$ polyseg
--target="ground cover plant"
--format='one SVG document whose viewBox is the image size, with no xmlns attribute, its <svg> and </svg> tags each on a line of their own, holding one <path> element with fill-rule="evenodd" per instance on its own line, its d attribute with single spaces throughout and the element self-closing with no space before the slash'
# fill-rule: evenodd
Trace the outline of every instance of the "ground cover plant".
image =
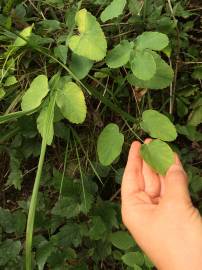
<svg viewBox="0 0 202 270">
<path fill-rule="evenodd" d="M 152 137 L 153 141 L 147 145 L 142 145 L 141 154 L 145 161 L 160 174 L 164 175 L 173 162 L 173 151 L 178 152 L 189 175 L 189 186 L 194 204 L 202 212 L 201 140 L 202 106 L 201 11 L 200 0 L 101 0 L 76 1 L 58 0 L 12 0 L 6 1 L 0 0 L 0 176 L 1 185 L 0 202 L 0 269 L 68 269 L 72 270 L 99 269 L 156 269 L 139 248 L 122 224 L 120 210 L 120 185 L 129 147 L 133 139 L 143 142 L 146 137 Z"/>
</svg>

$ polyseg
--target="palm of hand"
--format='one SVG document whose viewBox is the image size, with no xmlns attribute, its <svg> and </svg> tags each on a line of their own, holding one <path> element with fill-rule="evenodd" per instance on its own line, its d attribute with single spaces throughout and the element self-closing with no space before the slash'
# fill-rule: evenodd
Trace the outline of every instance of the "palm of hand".
<svg viewBox="0 0 202 270">
<path fill-rule="evenodd" d="M 162 245 L 163 244 L 166 251 L 166 258 L 169 254 L 172 257 L 169 253 L 178 250 L 184 250 L 184 246 L 186 242 L 183 242 L 184 235 L 187 235 L 189 231 L 197 228 L 202 234 L 202 225 L 201 218 L 197 210 L 192 205 L 187 186 L 187 178 L 180 161 L 176 155 L 175 165 L 169 170 L 168 174 L 164 177 L 157 174 L 143 161 L 140 155 L 140 150 L 141 144 L 137 142 L 134 142 L 131 147 L 127 165 L 124 173 L 122 185 L 122 215 L 124 223 L 142 249 L 146 252 L 156 265 L 162 266 L 159 260 L 159 253 L 161 253 Z M 176 245 L 174 250 L 171 245 Z"/>
</svg>

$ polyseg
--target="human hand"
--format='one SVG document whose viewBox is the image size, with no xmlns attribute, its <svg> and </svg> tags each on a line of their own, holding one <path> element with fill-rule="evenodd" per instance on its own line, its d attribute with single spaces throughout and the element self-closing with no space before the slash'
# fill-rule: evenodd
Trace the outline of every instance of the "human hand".
<svg viewBox="0 0 202 270">
<path fill-rule="evenodd" d="M 159 175 L 152 170 L 142 159 L 140 155 L 140 150 L 141 144 L 136 141 L 131 146 L 122 182 L 121 192 L 122 200 L 122 214 L 123 222 L 144 252 L 146 253 L 159 270 L 202 270 L 202 219 L 197 209 L 193 207 L 188 191 L 187 176 L 177 155 L 175 157 L 175 163 L 168 171 L 165 177 Z M 151 139 L 147 139 L 144 143 L 148 143 Z"/>
</svg>

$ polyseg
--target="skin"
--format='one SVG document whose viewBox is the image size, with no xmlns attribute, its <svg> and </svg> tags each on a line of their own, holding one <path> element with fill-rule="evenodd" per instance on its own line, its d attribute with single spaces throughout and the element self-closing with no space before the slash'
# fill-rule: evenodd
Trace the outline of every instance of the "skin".
<svg viewBox="0 0 202 270">
<path fill-rule="evenodd" d="M 140 150 L 141 144 L 136 141 L 132 143 L 129 153 L 128 159 L 123 178 L 121 191 L 122 201 L 122 216 L 123 222 L 133 236 L 137 243 L 153 262 L 159 270 L 202 270 L 202 219 L 197 209 L 193 207 L 189 194 L 187 176 L 177 155 L 175 155 L 175 164 L 170 167 L 165 177 L 161 176 L 153 171 L 142 159 L 140 155 Z M 152 140 L 148 139 L 144 143 L 148 143 Z"/>
</svg>

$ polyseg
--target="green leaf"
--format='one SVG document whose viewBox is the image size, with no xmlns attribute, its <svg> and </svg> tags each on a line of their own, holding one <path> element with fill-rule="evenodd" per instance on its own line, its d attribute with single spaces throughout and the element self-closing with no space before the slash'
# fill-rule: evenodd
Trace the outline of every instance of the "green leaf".
<svg viewBox="0 0 202 270">
<path fill-rule="evenodd" d="M 121 44 L 119 44 L 110 51 L 108 51 L 106 58 L 106 64 L 111 68 L 118 68 L 127 64 L 129 60 L 130 56 L 133 46 L 129 41 L 125 40 L 124 40 L 119 43 Z"/>
<path fill-rule="evenodd" d="M 40 22 L 39 21 L 40 26 L 49 32 L 52 32 L 60 29 L 61 28 L 60 26 L 60 22 L 57 20 L 44 20 Z"/>
<path fill-rule="evenodd" d="M 106 227 L 104 223 L 101 218 L 102 217 L 97 216 L 93 216 L 92 219 L 92 223 L 90 227 L 89 234 L 90 239 L 94 240 L 98 240 L 103 238 L 103 235 L 106 231 Z"/>
<path fill-rule="evenodd" d="M 70 67 L 71 70 L 74 74 L 80 80 L 86 77 L 91 69 L 93 65 L 93 61 L 88 59 L 88 58 L 83 57 L 73 53 L 72 56 Z"/>
<path fill-rule="evenodd" d="M 42 170 L 46 153 L 47 143 L 49 135 L 53 120 L 55 105 L 56 91 L 54 91 L 52 97 L 51 95 L 50 101 L 48 105 L 48 111 L 46 120 L 44 123 L 46 132 L 44 132 L 42 142 L 40 155 L 37 169 L 36 176 L 34 181 L 34 185 L 31 198 L 28 215 L 27 222 L 26 232 L 25 253 L 25 262 L 27 270 L 32 268 L 32 243 L 34 226 L 35 216 L 37 204 L 38 194 L 40 183 L 40 182 L 42 175 Z M 59 77 L 59 73 L 54 76 L 55 81 Z M 52 88 L 52 84 L 51 82 L 51 86 Z M 54 86 L 53 89 L 55 90 Z"/>
<path fill-rule="evenodd" d="M 189 119 L 188 124 L 193 126 L 197 126 L 202 123 L 202 106 L 198 106 L 200 107 L 195 108 L 191 113 L 189 117 Z"/>
<path fill-rule="evenodd" d="M 78 203 L 76 198 L 72 196 L 73 197 L 68 196 L 70 197 L 63 197 L 58 200 L 52 210 L 52 214 L 67 218 L 71 218 L 77 216 L 80 212 L 80 208 L 79 203 Z"/>
<path fill-rule="evenodd" d="M 197 66 L 194 70 L 193 74 L 192 72 L 192 77 L 197 80 L 201 80 L 202 78 L 202 66 Z"/>
<path fill-rule="evenodd" d="M 74 222 L 74 223 L 69 221 L 62 227 L 60 229 L 58 233 L 53 235 L 51 238 L 51 242 L 56 243 L 59 247 L 60 245 L 61 249 L 66 248 L 69 246 L 74 245 L 72 246 L 78 247 L 81 243 L 82 238 L 81 231 L 81 226 L 78 224 Z"/>
<path fill-rule="evenodd" d="M 128 3 L 128 7 L 130 11 L 133 15 L 137 15 L 139 16 L 142 9 L 144 5 L 144 3 L 140 0 L 129 0 Z"/>
<path fill-rule="evenodd" d="M 173 79 L 174 73 L 171 67 L 163 60 L 161 58 L 159 55 L 153 52 L 152 53 L 156 63 L 156 72 L 154 76 L 154 77 L 147 81 L 144 81 L 137 78 L 136 76 L 132 75 L 128 75 L 127 80 L 128 78 L 129 83 L 136 86 L 137 87 L 141 88 L 158 89 L 163 89 L 167 87 L 171 84 Z"/>
<path fill-rule="evenodd" d="M 156 71 L 156 63 L 153 56 L 150 52 L 146 51 L 136 51 L 135 55 L 132 61 L 131 62 L 131 69 L 133 73 L 138 79 L 146 81 L 150 80 L 155 75 Z"/>
<path fill-rule="evenodd" d="M 1 86 L 0 88 L 0 100 L 5 96 L 5 92 L 3 88 Z"/>
<path fill-rule="evenodd" d="M 15 229 L 15 233 L 18 235 L 23 235 L 26 225 L 26 217 L 24 213 L 20 210 L 18 210 L 12 214 L 12 220 L 15 221 L 14 224 Z"/>
<path fill-rule="evenodd" d="M 140 50 L 149 49 L 157 51 L 161 51 L 162 50 L 166 47 L 167 47 L 169 43 L 169 39 L 168 39 L 167 35 L 164 34 L 159 32 L 144 32 L 144 33 L 137 37 L 136 44 L 136 49 Z"/>
<path fill-rule="evenodd" d="M 133 270 L 142 270 L 142 268 L 141 267 L 137 265 L 133 265 Z"/>
<path fill-rule="evenodd" d="M 167 143 L 164 142 L 159 140 L 154 140 L 148 144 L 144 144 L 141 146 L 141 150 L 140 152 L 143 159 L 158 173 L 165 176 L 168 170 L 174 162 L 174 154 L 172 150 Z"/>
<path fill-rule="evenodd" d="M 98 156 L 100 161 L 104 166 L 108 166 L 109 165 L 120 155 L 124 141 L 124 136 L 123 134 L 119 132 L 119 128 L 116 124 L 110 123 L 103 130 L 99 136 L 97 144 L 97 148 Z"/>
<path fill-rule="evenodd" d="M 20 241 L 14 241 L 10 239 L 8 239 L 6 240 L 0 244 L 0 266 L 5 266 L 8 262 L 15 260 L 16 258 L 19 254 L 21 249 L 21 245 Z M 6 269 L 7 268 L 3 267 L 2 269 Z"/>
<path fill-rule="evenodd" d="M 80 35 L 75 35 L 70 38 L 69 42 L 69 46 L 72 51 L 77 54 L 87 58 L 91 60 L 99 61 L 101 60 L 106 56 L 107 44 L 104 34 L 99 24 L 94 16 L 89 12 L 85 9 L 83 9 L 78 12 L 77 13 L 75 19 L 77 26 L 78 24 L 78 29 L 80 33 Z"/>
<path fill-rule="evenodd" d="M 164 141 L 173 141 L 176 139 L 177 135 L 176 129 L 174 125 L 172 123 L 169 118 L 162 114 L 157 111 L 153 110 L 147 110 L 143 112 L 142 117 L 141 127 L 143 128 L 145 132 L 149 133 L 149 134 L 151 137 L 160 139 Z"/>
<path fill-rule="evenodd" d="M 61 61 L 62 61 L 63 64 L 66 64 L 67 60 L 67 54 L 68 50 L 67 46 L 63 45 L 58 45 L 58 46 L 54 48 L 54 53 L 55 57 L 59 59 Z"/>
<path fill-rule="evenodd" d="M 17 83 L 16 77 L 14 76 L 9 76 L 6 80 L 4 84 L 5 87 L 7 87 Z"/>
<path fill-rule="evenodd" d="M 105 22 L 112 19 L 117 17 L 121 15 L 122 14 L 127 2 L 125 1 L 127 0 L 113 0 L 110 4 L 110 5 L 105 8 L 101 14 L 101 16 L 100 17 L 102 22 Z"/>
<path fill-rule="evenodd" d="M 136 252 L 129 252 L 123 255 L 121 259 L 122 259 L 123 262 L 128 266 L 133 267 L 134 265 L 143 266 L 144 262 L 144 257 L 142 253 L 138 251 Z"/>
<path fill-rule="evenodd" d="M 52 243 L 47 241 L 43 241 L 37 249 L 36 256 L 36 260 L 38 267 L 39 270 L 43 270 L 46 262 L 48 258 L 54 249 L 55 249 Z"/>
<path fill-rule="evenodd" d="M 188 125 L 186 126 L 182 126 L 178 124 L 176 126 L 178 133 L 183 135 L 187 137 L 189 140 L 199 142 L 197 141 L 202 141 L 202 133 L 198 131 L 197 131 L 195 126 Z"/>
<path fill-rule="evenodd" d="M 10 171 L 6 185 L 8 186 L 13 185 L 16 189 L 21 190 L 21 184 L 23 180 L 22 173 L 20 166 L 21 166 L 21 161 L 19 155 L 19 154 L 16 150 L 12 150 L 11 152 L 10 150 L 10 162 L 9 167 L 10 165 Z"/>
<path fill-rule="evenodd" d="M 17 37 L 17 38 L 14 43 L 13 46 L 16 47 L 21 47 L 26 45 L 27 43 L 26 39 L 27 40 L 29 40 L 30 37 L 32 32 L 33 25 L 32 25 L 28 27 L 27 27 L 20 32 L 19 35 L 20 36 L 22 37 Z"/>
<path fill-rule="evenodd" d="M 154 265 L 148 257 L 144 254 L 145 265 L 150 269 L 153 269 Z"/>
<path fill-rule="evenodd" d="M 185 103 L 183 99 L 176 98 L 177 112 L 178 116 L 181 118 L 182 118 L 186 115 L 187 115 L 189 111 L 188 107 Z"/>
<path fill-rule="evenodd" d="M 23 111 L 27 111 L 32 110 L 40 106 L 41 103 L 43 99 L 48 93 L 49 92 L 48 79 L 45 75 L 40 75 L 36 77 L 32 82 L 29 89 L 26 91 L 22 99 L 21 107 Z"/>
<path fill-rule="evenodd" d="M 127 232 L 122 231 L 118 231 L 116 232 L 111 234 L 110 239 L 111 243 L 116 247 L 122 250 L 126 250 L 130 249 L 130 248 L 135 246 L 134 240 L 132 238 Z"/>
<path fill-rule="evenodd" d="M 75 83 L 71 82 L 64 84 L 64 88 L 63 89 L 58 91 L 57 93 L 57 97 L 56 102 L 61 111 L 61 112 L 65 118 L 67 118 L 70 122 L 78 124 L 83 123 L 86 117 L 87 110 L 84 95 L 82 91 Z"/>
<path fill-rule="evenodd" d="M 49 108 L 48 104 L 45 104 L 41 110 L 39 115 L 37 119 L 37 128 L 39 132 L 40 133 L 42 138 L 44 137 L 46 132 L 47 132 L 47 128 L 46 123 L 49 112 Z M 47 145 L 51 145 L 53 140 L 54 132 L 53 124 L 54 114 L 52 115 L 51 124 L 48 131 L 47 136 Z"/>
<path fill-rule="evenodd" d="M 0 207 L 0 225 L 6 233 L 11 233 L 15 232 L 15 224 L 14 226 L 12 215 L 10 211 L 6 209 L 4 209 Z"/>
<path fill-rule="evenodd" d="M 0 124 L 2 124 L 10 121 L 14 121 L 19 118 L 22 118 L 20 117 L 24 116 L 29 113 L 30 114 L 34 112 L 35 111 L 31 110 L 28 112 L 18 111 L 13 113 L 2 115 L 0 117 Z"/>
</svg>

